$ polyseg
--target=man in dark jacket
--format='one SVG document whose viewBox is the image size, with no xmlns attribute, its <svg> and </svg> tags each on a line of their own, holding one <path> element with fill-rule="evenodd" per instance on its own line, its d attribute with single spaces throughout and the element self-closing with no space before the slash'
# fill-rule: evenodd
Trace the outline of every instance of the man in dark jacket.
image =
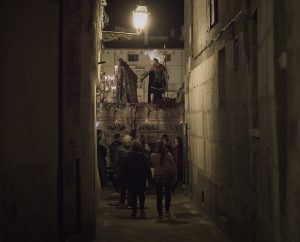
<svg viewBox="0 0 300 242">
<path fill-rule="evenodd" d="M 145 200 L 145 191 L 147 179 L 149 184 L 152 184 L 152 178 L 151 171 L 148 158 L 145 154 L 141 149 L 141 144 L 139 140 L 133 140 L 131 144 L 132 148 L 130 153 L 125 163 L 124 172 L 124 176 L 128 189 L 131 193 L 132 217 L 136 217 L 137 213 L 137 197 L 139 198 L 140 212 L 141 218 L 145 218 L 144 208 Z"/>
</svg>

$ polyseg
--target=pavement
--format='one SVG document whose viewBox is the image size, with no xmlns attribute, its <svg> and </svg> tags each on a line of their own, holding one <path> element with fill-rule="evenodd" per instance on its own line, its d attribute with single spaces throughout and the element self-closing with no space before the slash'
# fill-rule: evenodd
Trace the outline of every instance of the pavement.
<svg viewBox="0 0 300 242">
<path fill-rule="evenodd" d="M 148 242 L 175 242 L 179 241 L 198 242 L 231 242 L 208 218 L 191 204 L 190 200 L 182 186 L 180 186 L 176 193 L 172 196 L 171 211 L 172 218 L 165 218 L 161 221 L 157 221 L 155 193 L 150 191 L 146 195 L 145 210 L 146 216 L 145 220 L 138 215 L 135 219 L 130 216 L 132 211 L 125 206 L 118 205 L 119 193 L 111 193 L 109 188 L 102 189 L 101 199 L 98 202 L 96 237 L 94 242 L 131 242 L 135 241 Z"/>
</svg>

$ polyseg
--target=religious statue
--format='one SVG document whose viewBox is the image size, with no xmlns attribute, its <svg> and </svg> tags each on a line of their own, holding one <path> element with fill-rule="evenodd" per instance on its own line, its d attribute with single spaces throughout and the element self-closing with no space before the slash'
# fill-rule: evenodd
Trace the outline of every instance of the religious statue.
<svg viewBox="0 0 300 242">
<path fill-rule="evenodd" d="M 117 102 L 126 103 L 138 103 L 137 94 L 137 81 L 138 77 L 125 61 L 121 58 L 119 58 L 118 61 L 118 66 L 116 70 L 116 100 Z"/>
<path fill-rule="evenodd" d="M 164 65 L 160 64 L 157 58 L 154 58 L 152 62 L 153 64 L 149 70 L 143 74 L 140 80 L 142 82 L 148 75 L 149 77 L 148 90 L 148 103 L 155 104 L 157 104 L 163 97 L 165 93 L 167 85 L 167 76 L 168 78 L 167 70 Z"/>
</svg>

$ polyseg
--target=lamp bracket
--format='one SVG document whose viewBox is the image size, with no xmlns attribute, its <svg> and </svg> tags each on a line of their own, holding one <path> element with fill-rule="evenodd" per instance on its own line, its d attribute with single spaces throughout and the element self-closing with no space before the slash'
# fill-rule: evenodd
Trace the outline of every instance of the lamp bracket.
<svg viewBox="0 0 300 242">
<path fill-rule="evenodd" d="M 131 39 L 140 37 L 141 35 L 137 33 L 128 33 L 124 32 L 106 31 L 102 31 L 102 38 L 103 42 L 107 42 L 120 39 L 124 39 L 131 40 Z"/>
</svg>

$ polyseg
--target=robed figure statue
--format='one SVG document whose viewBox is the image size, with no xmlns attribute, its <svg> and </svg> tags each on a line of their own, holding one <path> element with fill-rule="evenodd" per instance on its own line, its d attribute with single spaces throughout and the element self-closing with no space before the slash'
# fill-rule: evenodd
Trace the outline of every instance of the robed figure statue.
<svg viewBox="0 0 300 242">
<path fill-rule="evenodd" d="M 160 63 L 159 63 L 158 59 L 154 58 L 153 60 L 153 64 L 149 70 L 143 74 L 140 80 L 142 82 L 148 75 L 149 77 L 148 90 L 148 103 L 155 104 L 157 104 L 163 97 L 165 93 L 167 86 L 167 76 L 168 76 L 166 67 Z"/>
<path fill-rule="evenodd" d="M 119 58 L 118 61 L 119 62 L 116 71 L 116 101 L 119 103 L 138 103 L 137 94 L 137 81 L 138 77 L 125 61 L 121 58 Z"/>
</svg>

